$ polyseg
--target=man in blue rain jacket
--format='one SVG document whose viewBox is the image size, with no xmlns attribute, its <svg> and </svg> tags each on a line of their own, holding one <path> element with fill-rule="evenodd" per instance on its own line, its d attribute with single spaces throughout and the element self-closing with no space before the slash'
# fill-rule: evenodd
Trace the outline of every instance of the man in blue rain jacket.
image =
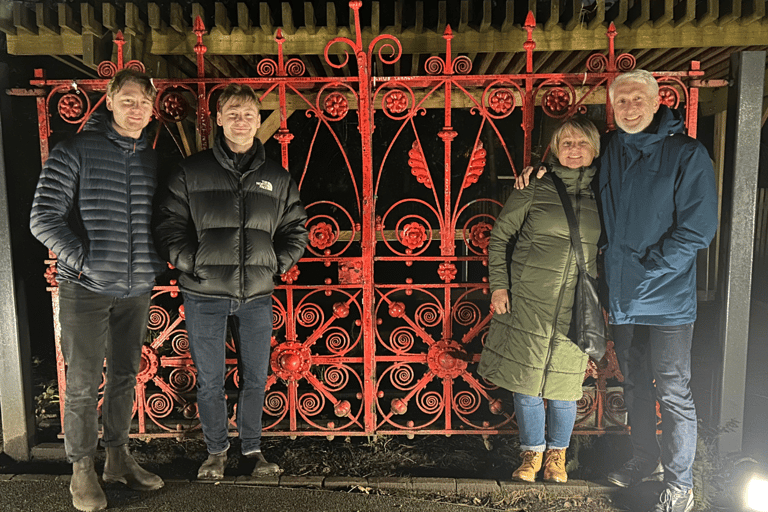
<svg viewBox="0 0 768 512">
<path fill-rule="evenodd" d="M 709 154 L 701 143 L 683 134 L 684 126 L 676 112 L 660 104 L 658 83 L 648 71 L 638 70 L 617 76 L 609 91 L 618 129 L 610 135 L 600 162 L 599 184 L 607 244 L 604 248 L 605 273 L 609 289 L 609 309 L 616 351 L 624 378 L 624 395 L 632 432 L 633 457 L 622 468 L 608 475 L 609 482 L 628 488 L 657 472 L 659 459 L 664 472 L 665 488 L 652 512 L 687 512 L 693 508 L 692 469 L 696 446 L 696 412 L 689 385 L 692 337 L 697 308 L 696 251 L 708 247 L 718 227 L 717 201 L 714 174 Z M 660 444 L 656 437 L 656 399 L 660 404 L 663 433 Z"/>
</svg>

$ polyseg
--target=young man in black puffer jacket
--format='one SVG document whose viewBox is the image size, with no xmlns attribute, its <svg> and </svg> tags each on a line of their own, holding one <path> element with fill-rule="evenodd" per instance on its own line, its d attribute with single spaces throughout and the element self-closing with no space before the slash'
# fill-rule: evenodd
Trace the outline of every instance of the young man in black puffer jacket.
<svg viewBox="0 0 768 512">
<path fill-rule="evenodd" d="M 191 354 L 197 370 L 197 396 L 199 415 L 209 456 L 198 472 L 199 479 L 223 479 L 228 449 L 228 417 L 224 390 L 227 318 L 233 315 L 239 334 L 239 392 L 237 422 L 243 455 L 257 459 L 253 475 L 260 476 L 278 473 L 280 467 L 265 460 L 260 449 L 262 413 L 269 360 L 272 329 L 272 295 L 275 276 L 285 273 L 300 259 L 307 243 L 306 215 L 297 186 L 288 172 L 276 163 L 266 159 L 264 148 L 255 136 L 260 124 L 259 100 L 255 92 L 247 85 L 231 84 L 222 91 L 218 101 L 217 123 L 221 128 L 212 148 L 185 159 L 169 182 L 167 198 L 161 204 L 159 219 L 155 232 L 159 250 L 180 273 L 179 284 L 184 298 L 184 312 Z"/>
<path fill-rule="evenodd" d="M 33 235 L 57 256 L 62 353 L 67 364 L 64 427 L 67 458 L 74 465 L 70 488 L 75 508 L 84 511 L 106 509 L 107 502 L 94 468 L 94 460 L 98 439 L 98 394 L 105 356 L 107 360 L 107 377 L 102 408 L 103 444 L 107 450 L 103 478 L 105 482 L 120 481 L 137 490 L 156 490 L 164 485 L 159 477 L 140 468 L 128 451 L 127 445 L 142 346 L 146 336 L 151 293 L 155 278 L 166 266 L 154 249 L 150 224 L 156 181 L 157 158 L 144 131 L 152 116 L 156 91 L 148 76 L 130 69 L 118 71 L 107 87 L 106 107 L 113 115 L 93 114 L 82 133 L 57 145 L 51 152 L 42 171 L 32 206 L 30 225 Z"/>
</svg>

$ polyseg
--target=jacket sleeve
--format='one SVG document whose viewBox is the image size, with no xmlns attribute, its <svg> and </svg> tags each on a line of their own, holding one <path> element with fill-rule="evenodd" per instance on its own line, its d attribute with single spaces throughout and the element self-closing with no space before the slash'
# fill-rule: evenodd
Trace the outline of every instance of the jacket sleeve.
<svg viewBox="0 0 768 512">
<path fill-rule="evenodd" d="M 285 206 L 273 238 L 274 249 L 278 262 L 278 274 L 283 274 L 296 264 L 303 254 L 308 242 L 308 233 L 306 227 L 307 215 L 301 201 L 299 191 L 295 182 L 291 178 L 287 191 Z"/>
<path fill-rule="evenodd" d="M 491 232 L 488 249 L 489 265 L 489 281 L 491 293 L 499 289 L 509 289 L 508 246 L 514 242 L 520 231 L 530 210 L 538 181 L 534 178 L 528 187 L 522 190 L 513 190 L 499 215 Z"/>
<path fill-rule="evenodd" d="M 195 256 L 197 249 L 197 236 L 191 214 L 185 176 L 182 168 L 170 178 L 166 195 L 160 204 L 157 223 L 155 229 L 155 237 L 158 253 L 176 268 L 187 274 L 194 274 Z"/>
<path fill-rule="evenodd" d="M 717 201 L 714 171 L 708 154 L 700 143 L 694 142 L 692 150 L 684 151 L 675 180 L 675 223 L 662 239 L 649 247 L 642 262 L 647 271 L 680 271 L 690 266 L 698 250 L 708 247 L 716 232 L 718 224 Z"/>
<path fill-rule="evenodd" d="M 55 253 L 58 259 L 74 269 L 81 271 L 87 250 L 84 240 L 73 230 L 72 221 L 79 218 L 79 212 L 73 212 L 77 205 L 80 170 L 79 160 L 75 157 L 75 148 L 69 141 L 58 145 L 52 150 L 42 170 L 35 193 L 30 216 L 30 229 L 33 235 L 51 251 Z"/>
</svg>

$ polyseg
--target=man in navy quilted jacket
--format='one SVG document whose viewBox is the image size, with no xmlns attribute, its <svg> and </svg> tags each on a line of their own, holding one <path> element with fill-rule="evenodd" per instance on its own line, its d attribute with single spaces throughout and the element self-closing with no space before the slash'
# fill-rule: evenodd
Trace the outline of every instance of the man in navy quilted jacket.
<svg viewBox="0 0 768 512">
<path fill-rule="evenodd" d="M 134 401 L 134 389 L 147 327 L 151 293 L 155 278 L 166 266 L 154 249 L 150 225 L 156 182 L 157 157 L 144 131 L 152 116 L 156 91 L 148 75 L 125 68 L 117 73 L 107 85 L 106 108 L 112 113 L 100 112 L 92 116 L 81 133 L 57 145 L 51 152 L 42 170 L 32 206 L 30 225 L 33 235 L 57 256 L 61 337 L 61 348 L 67 366 L 64 422 L 66 454 L 73 467 L 70 489 L 74 507 L 82 511 L 102 510 L 108 504 L 94 468 L 99 431 L 97 406 L 105 356 L 107 365 L 102 407 L 102 444 L 107 452 L 102 480 L 106 482 L 121 482 L 136 490 L 156 490 L 164 485 L 161 478 L 141 468 L 131 456 L 127 445 Z"/>
</svg>

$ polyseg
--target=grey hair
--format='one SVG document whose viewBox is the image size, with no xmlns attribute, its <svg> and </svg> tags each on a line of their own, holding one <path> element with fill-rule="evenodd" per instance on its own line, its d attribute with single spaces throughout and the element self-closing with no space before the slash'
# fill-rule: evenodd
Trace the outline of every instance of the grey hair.
<svg viewBox="0 0 768 512">
<path fill-rule="evenodd" d="M 650 88 L 652 97 L 657 97 L 659 90 L 659 84 L 650 72 L 642 69 L 638 69 L 618 75 L 609 87 L 609 97 L 612 105 L 613 103 L 614 91 L 619 84 L 626 82 L 631 82 L 644 84 Z"/>
</svg>

